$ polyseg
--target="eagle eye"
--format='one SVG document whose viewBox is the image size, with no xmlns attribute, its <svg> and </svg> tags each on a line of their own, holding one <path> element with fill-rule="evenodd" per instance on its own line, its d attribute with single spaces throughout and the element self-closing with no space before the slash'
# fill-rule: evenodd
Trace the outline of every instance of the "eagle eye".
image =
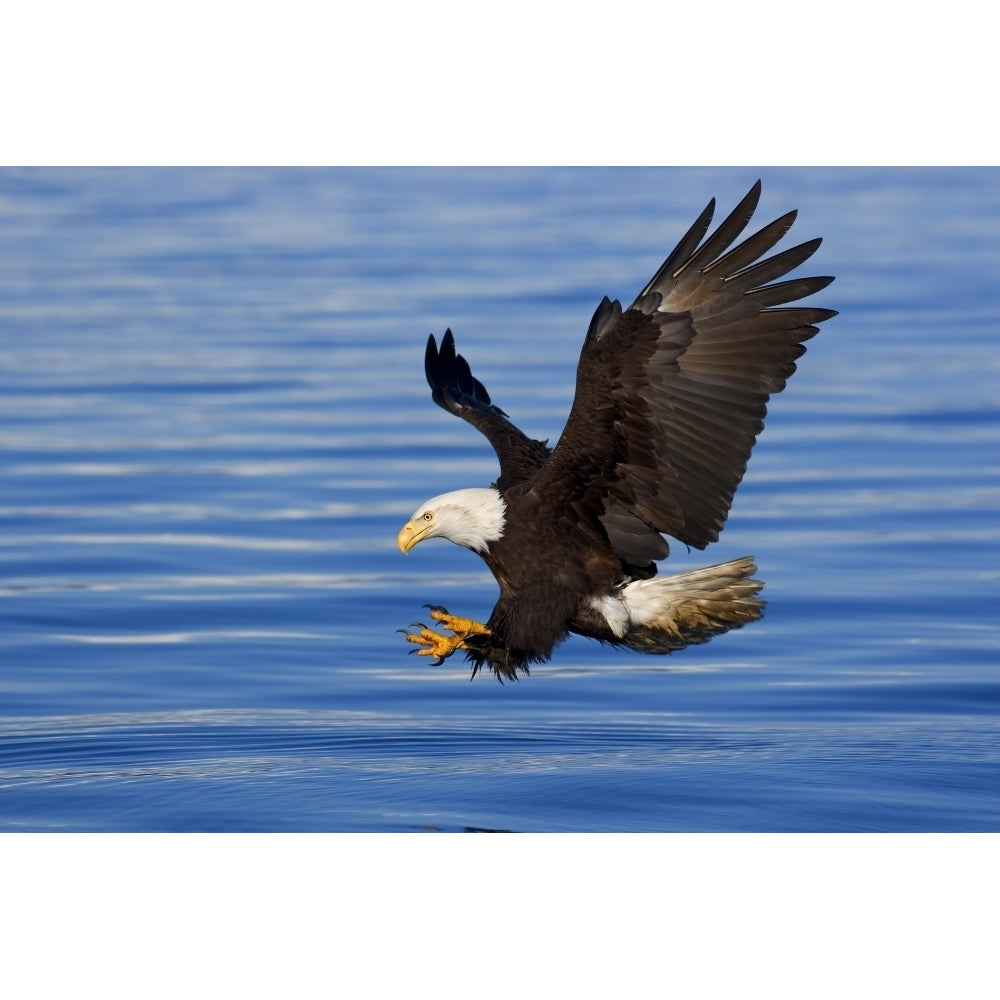
<svg viewBox="0 0 1000 1000">
<path fill-rule="evenodd" d="M 423 516 L 423 521 L 429 521 L 433 520 L 433 512 L 426 512 Z"/>
</svg>

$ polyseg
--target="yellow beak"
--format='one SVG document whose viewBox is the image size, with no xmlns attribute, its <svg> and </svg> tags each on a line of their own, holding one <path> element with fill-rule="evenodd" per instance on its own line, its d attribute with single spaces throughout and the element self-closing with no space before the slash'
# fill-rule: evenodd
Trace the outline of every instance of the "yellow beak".
<svg viewBox="0 0 1000 1000">
<path fill-rule="evenodd" d="M 422 521 L 411 521 L 404 525 L 397 536 L 397 544 L 401 552 L 405 555 L 420 541 L 428 529 L 428 525 Z"/>
</svg>

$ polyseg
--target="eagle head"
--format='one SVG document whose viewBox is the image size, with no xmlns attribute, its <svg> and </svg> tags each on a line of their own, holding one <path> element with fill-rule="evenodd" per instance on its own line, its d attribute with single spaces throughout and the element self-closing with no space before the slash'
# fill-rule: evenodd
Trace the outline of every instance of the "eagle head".
<svg viewBox="0 0 1000 1000">
<path fill-rule="evenodd" d="M 469 488 L 443 494 L 426 501 L 402 528 L 397 537 L 397 545 L 405 555 L 418 543 L 428 538 L 441 537 L 482 554 L 486 551 L 488 544 L 499 539 L 504 533 L 506 505 L 499 492 L 492 488 Z"/>
</svg>

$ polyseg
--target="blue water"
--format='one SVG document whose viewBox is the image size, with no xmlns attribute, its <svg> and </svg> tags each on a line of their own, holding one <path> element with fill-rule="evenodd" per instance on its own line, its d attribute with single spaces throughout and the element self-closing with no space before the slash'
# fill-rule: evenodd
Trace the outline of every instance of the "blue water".
<svg viewBox="0 0 1000 1000">
<path fill-rule="evenodd" d="M 2 830 L 650 831 L 1000 830 L 1000 282 L 1000 170 L 91 170 L 0 171 L 0 822 Z M 702 554 L 675 544 L 669 570 L 755 554 L 769 604 L 763 621 L 662 659 L 570 640 L 528 679 L 502 686 L 453 658 L 438 669 L 411 655 L 398 632 L 433 602 L 481 618 L 490 613 L 496 585 L 475 556 L 440 541 L 401 557 L 395 532 L 421 501 L 442 490 L 489 483 L 497 470 L 487 443 L 431 403 L 421 368 L 426 335 L 449 327 L 496 401 L 532 436 L 556 439 L 569 408 L 579 344 L 601 295 L 631 299 L 712 194 L 725 213 L 760 174 L 765 182 L 761 223 L 798 206 L 797 240 L 826 237 L 808 272 L 839 276 L 816 302 L 837 309 L 776 401 L 720 542 Z"/>
</svg>

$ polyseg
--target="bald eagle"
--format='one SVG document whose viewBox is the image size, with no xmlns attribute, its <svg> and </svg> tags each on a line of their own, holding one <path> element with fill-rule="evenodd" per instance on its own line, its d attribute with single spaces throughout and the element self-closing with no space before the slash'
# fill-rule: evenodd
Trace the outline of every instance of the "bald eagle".
<svg viewBox="0 0 1000 1000">
<path fill-rule="evenodd" d="M 421 505 L 397 536 L 403 554 L 425 539 L 443 537 L 480 554 L 499 584 L 500 597 L 486 623 L 453 615 L 440 606 L 427 605 L 441 632 L 418 622 L 405 637 L 438 664 L 460 648 L 471 662 L 473 678 L 485 665 L 501 680 L 528 673 L 530 664 L 546 661 L 569 632 L 649 653 L 668 653 L 760 618 L 764 606 L 752 556 L 674 576 L 656 577 L 656 563 L 670 553 L 663 533 L 699 550 L 718 539 L 763 421 L 769 396 L 781 391 L 819 323 L 837 315 L 832 309 L 787 305 L 825 288 L 832 276 L 777 281 L 812 256 L 822 241 L 817 238 L 761 260 L 791 227 L 797 212 L 788 212 L 733 248 L 755 211 L 760 195 L 760 181 L 707 240 L 715 208 L 714 198 L 628 309 L 604 297 L 592 317 L 578 364 L 575 396 L 566 426 L 554 449 L 525 435 L 506 418 L 456 349 L 452 331 L 426 343 L 425 370 L 435 403 L 482 431 L 496 452 L 501 472 L 493 486 L 447 492 Z"/>
</svg>

